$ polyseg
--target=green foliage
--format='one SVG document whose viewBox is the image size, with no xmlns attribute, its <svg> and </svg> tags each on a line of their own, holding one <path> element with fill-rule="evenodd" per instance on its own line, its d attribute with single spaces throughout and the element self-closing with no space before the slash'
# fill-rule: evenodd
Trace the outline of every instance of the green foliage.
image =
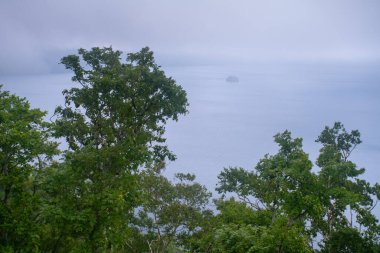
<svg viewBox="0 0 380 253">
<path fill-rule="evenodd" d="M 252 208 L 243 202 L 237 201 L 233 198 L 228 199 L 230 200 L 217 200 L 215 201 L 217 208 L 219 212 L 217 216 L 218 221 L 224 224 L 235 224 L 239 225 L 250 224 L 254 224 L 260 226 L 265 226 L 270 224 L 272 219 L 271 212 L 266 210 L 262 210 L 254 212 L 252 212 Z"/>
<path fill-rule="evenodd" d="M 8 92 L 2 91 L 0 86 L 0 197 L 1 204 L 0 209 L 0 251 L 17 252 L 38 252 L 43 231 L 40 221 L 41 204 L 40 187 L 40 178 L 41 172 L 51 160 L 54 155 L 58 154 L 56 143 L 50 141 L 49 124 L 42 119 L 46 113 L 36 109 L 31 109 L 29 104 L 25 99 L 12 95 Z"/>
<path fill-rule="evenodd" d="M 298 138 L 292 139 L 289 130 L 285 132 L 274 137 L 279 146 L 279 152 L 274 156 L 267 155 L 258 163 L 255 170 L 250 172 L 240 168 L 233 168 L 225 169 L 219 176 L 220 183 L 217 189 L 220 193 L 233 193 L 250 208 L 251 217 L 260 217 L 246 222 L 241 236 L 251 231 L 255 237 L 249 239 L 250 244 L 239 246 L 238 252 L 309 252 L 312 248 L 308 245 L 307 234 L 305 228 L 306 220 L 322 210 L 318 200 L 318 196 L 314 195 L 317 179 L 311 172 L 312 164 L 309 160 L 307 155 L 302 149 L 302 140 Z M 226 216 L 226 209 L 222 210 L 221 217 Z M 244 213 L 250 212 L 244 207 Z M 224 249 L 219 252 L 228 250 Z"/>
<path fill-rule="evenodd" d="M 379 244 L 379 228 L 378 221 L 371 211 L 374 205 L 374 200 L 379 198 L 379 187 L 377 183 L 373 186 L 358 177 L 364 173 L 364 169 L 360 169 L 352 162 L 348 158 L 357 145 L 361 143 L 359 130 L 347 132 L 342 124 L 338 122 L 332 128 L 326 127 L 316 141 L 323 145 L 317 161 L 320 170 L 317 174 L 311 171 L 312 164 L 307 155 L 302 149 L 302 140 L 298 138 L 292 139 L 289 131 L 275 135 L 274 139 L 279 146 L 279 152 L 274 155 L 266 155 L 257 165 L 254 171 L 248 171 L 242 168 L 232 168 L 224 169 L 219 176 L 219 185 L 217 189 L 221 194 L 234 193 L 242 203 L 238 204 L 233 200 L 225 201 L 218 201 L 220 213 L 220 218 L 214 239 L 214 248 L 216 252 L 309 252 L 313 250 L 313 242 L 319 234 L 323 236 L 320 245 L 322 252 L 372 252 Z M 346 242 L 350 239 L 358 244 Z M 240 212 L 245 218 L 239 216 Z"/>
<path fill-rule="evenodd" d="M 64 91 L 66 106 L 56 108 L 56 114 L 58 118 L 55 123 L 56 136 L 65 137 L 71 149 L 75 150 L 85 147 L 91 147 L 96 149 L 107 148 L 112 152 L 120 152 L 120 156 L 128 156 L 133 163 L 128 165 L 133 168 L 145 161 L 148 155 L 161 159 L 166 157 L 173 159 L 173 155 L 167 150 L 166 146 L 158 146 L 166 140 L 162 136 L 165 130 L 165 122 L 170 119 L 177 120 L 179 115 L 186 113 L 187 100 L 185 91 L 171 78 L 166 77 L 164 73 L 154 61 L 153 54 L 148 48 L 143 48 L 140 52 L 128 54 L 126 63 L 121 62 L 121 51 L 112 51 L 112 48 L 94 48 L 90 51 L 79 49 L 79 55 L 72 55 L 62 58 L 62 64 L 75 73 L 73 80 L 81 84 L 81 88 L 74 88 Z M 86 62 L 86 66 L 81 66 L 81 61 Z"/>
<path fill-rule="evenodd" d="M 351 153 L 357 145 L 361 143 L 359 131 L 355 130 L 348 133 L 345 129 L 342 124 L 338 122 L 332 128 L 326 127 L 316 141 L 321 143 L 322 147 L 317 162 L 321 169 L 319 173 L 319 183 L 321 200 L 324 210 L 320 216 L 313 220 L 314 229 L 322 234 L 326 247 L 327 252 L 337 252 L 334 250 L 329 250 L 331 247 L 336 249 L 341 248 L 343 252 L 357 252 L 355 251 L 343 251 L 348 243 L 338 238 L 354 236 L 359 237 L 365 237 L 374 243 L 378 243 L 379 228 L 377 219 L 371 212 L 374 206 L 374 200 L 379 198 L 379 188 L 377 184 L 373 186 L 358 177 L 366 171 L 362 168 L 357 168 L 356 164 L 348 160 Z M 357 241 L 359 246 L 361 241 Z M 343 243 L 339 247 L 338 243 Z"/>
<path fill-rule="evenodd" d="M 312 252 L 311 248 L 307 247 L 307 237 L 302 236 L 302 232 L 296 227 L 288 228 L 286 224 L 285 220 L 277 220 L 275 223 L 268 227 L 248 224 L 242 225 L 231 224 L 229 225 L 222 225 L 222 227 L 216 230 L 214 246 L 213 252 L 223 253 L 222 252 L 240 253 L 251 252 L 249 253 L 258 252 L 262 253 L 279 252 Z"/>
<path fill-rule="evenodd" d="M 376 245 L 370 240 L 361 234 L 360 234 L 358 230 L 350 227 L 346 227 L 336 231 L 333 231 L 328 239 L 325 243 L 321 253 L 328 252 L 354 253 L 372 253 L 379 252 L 380 248 L 379 245 Z"/>
<path fill-rule="evenodd" d="M 171 160 L 175 158 L 164 143 L 165 124 L 169 119 L 177 120 L 180 115 L 186 113 L 187 101 L 185 92 L 172 78 L 168 78 L 154 61 L 153 54 L 148 48 L 143 48 L 140 52 L 128 54 L 126 62 L 122 64 L 121 57 L 122 53 L 111 48 L 93 48 L 89 51 L 82 49 L 78 51 L 79 55 L 72 55 L 62 58 L 61 63 L 74 72 L 73 80 L 79 83 L 81 87 L 64 90 L 65 107 L 57 107 L 55 112 L 54 133 L 56 137 L 64 137 L 69 145 L 61 163 L 57 164 L 46 171 L 44 185 L 47 195 L 46 216 L 50 225 L 51 240 L 45 243 L 62 252 L 80 248 L 86 252 L 96 252 L 124 250 L 127 246 L 126 239 L 130 232 L 128 225 L 134 210 L 140 200 L 138 187 L 139 177 L 138 169 L 149 164 L 153 164 L 167 159 Z"/>
<path fill-rule="evenodd" d="M 136 209 L 137 214 L 131 225 L 139 232 L 137 238 L 130 243 L 130 249 L 138 249 L 137 243 L 146 242 L 142 249 L 140 247 L 140 252 L 146 251 L 153 252 L 168 252 L 169 248 L 174 246 L 183 247 L 187 244 L 190 238 L 199 228 L 205 215 L 209 213 L 207 209 L 208 200 L 211 195 L 204 187 L 194 181 L 196 176 L 189 174 L 176 173 L 176 179 L 177 183 L 171 182 L 166 178 L 160 174 L 160 169 L 147 169 L 142 173 L 140 181 L 140 188 L 142 191 L 143 204 Z"/>
</svg>

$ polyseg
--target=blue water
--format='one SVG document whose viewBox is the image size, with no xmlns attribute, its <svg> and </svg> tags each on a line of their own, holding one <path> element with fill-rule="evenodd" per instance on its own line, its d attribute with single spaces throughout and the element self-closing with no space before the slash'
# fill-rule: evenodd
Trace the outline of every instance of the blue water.
<svg viewBox="0 0 380 253">
<path fill-rule="evenodd" d="M 370 64 L 270 64 L 234 66 L 219 65 L 213 66 L 163 67 L 167 74 L 173 77 L 187 91 L 190 104 L 188 115 L 180 118 L 178 122 L 168 124 L 166 137 L 170 148 L 177 156 L 177 160 L 168 164 L 166 174 L 172 176 L 176 171 L 196 173 L 199 182 L 206 185 L 210 190 L 214 189 L 219 172 L 226 166 L 239 166 L 249 169 L 253 167 L 264 154 L 276 152 L 276 146 L 273 142 L 273 135 L 286 129 L 290 130 L 294 136 L 304 138 L 304 149 L 310 153 L 310 158 L 315 162 L 320 146 L 314 141 L 325 125 L 332 125 L 334 121 L 342 121 L 348 129 L 359 129 L 362 134 L 363 142 L 352 155 L 352 160 L 362 167 L 366 168 L 365 178 L 371 182 L 380 182 L 380 171 L 378 167 L 380 162 L 380 78 L 379 64 Z M 20 76 L 0 76 L 0 82 L 4 84 L 6 89 L 28 98 L 33 106 L 48 110 L 51 116 L 56 105 L 62 104 L 63 100 L 61 93 L 62 89 L 71 87 L 70 74 L 52 74 L 48 75 Z M 239 77 L 240 83 L 226 83 L 225 78 L 230 75 Z"/>
<path fill-rule="evenodd" d="M 176 162 L 169 164 L 169 171 L 190 171 L 195 172 L 201 182 L 211 187 L 217 183 L 216 178 L 221 169 L 228 166 L 241 166 L 245 168 L 252 168 L 264 154 L 277 152 L 272 136 L 278 132 L 289 129 L 295 137 L 303 137 L 305 150 L 310 153 L 311 160 L 315 161 L 320 147 L 315 140 L 325 125 L 332 125 L 334 121 L 342 121 L 348 129 L 360 129 L 363 142 L 351 156 L 358 165 L 367 168 L 366 178 L 373 183 L 380 180 L 380 171 L 376 168 L 380 161 L 380 73 L 375 65 L 255 65 L 234 67 L 226 66 L 209 66 L 174 69 L 168 70 L 187 91 L 190 103 L 189 114 L 177 123 L 168 125 L 168 143 L 178 157 Z M 228 83 L 224 80 L 229 75 L 239 76 L 240 83 Z"/>
</svg>

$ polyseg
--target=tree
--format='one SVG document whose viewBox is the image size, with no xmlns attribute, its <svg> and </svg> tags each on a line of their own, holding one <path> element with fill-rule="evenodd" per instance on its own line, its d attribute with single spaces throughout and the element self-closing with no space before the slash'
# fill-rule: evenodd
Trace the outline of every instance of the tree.
<svg viewBox="0 0 380 253">
<path fill-rule="evenodd" d="M 41 172 L 50 162 L 53 156 L 58 154 L 56 143 L 50 140 L 51 134 L 49 130 L 50 124 L 44 121 L 43 118 L 46 114 L 38 109 L 31 109 L 27 100 L 2 90 L 2 86 L 0 86 L 0 197 L 1 204 L 0 207 L 0 251 L 5 252 L 37 252 L 43 235 L 43 227 L 40 221 L 41 209 L 40 180 Z"/>
<path fill-rule="evenodd" d="M 137 215 L 133 221 L 133 225 L 136 230 L 139 237 L 130 243 L 130 248 L 140 252 L 148 251 L 153 253 L 168 252 L 170 247 L 179 247 L 176 252 L 185 246 L 190 238 L 199 228 L 205 215 L 211 213 L 207 208 L 208 201 L 211 194 L 207 192 L 206 188 L 195 182 L 195 175 L 179 173 L 174 178 L 179 181 L 176 183 L 171 182 L 160 173 L 161 169 L 156 168 L 147 170 L 142 173 L 140 184 L 144 201 L 136 210 Z M 140 244 L 144 242 L 143 249 L 136 246 L 136 243 Z"/>
<path fill-rule="evenodd" d="M 289 130 L 275 136 L 275 141 L 279 146 L 279 152 L 273 156 L 267 155 L 258 163 L 254 171 L 249 172 L 241 168 L 227 168 L 219 176 L 219 186 L 217 190 L 221 193 L 235 193 L 240 200 L 251 208 L 252 216 L 262 217 L 261 220 L 252 221 L 244 224 L 241 236 L 251 232 L 253 237 L 249 240 L 250 244 L 243 247 L 239 252 L 250 250 L 250 252 L 309 252 L 312 248 L 308 245 L 309 237 L 308 232 L 305 228 L 305 224 L 308 219 L 319 212 L 321 208 L 318 198 L 315 193 L 316 177 L 311 171 L 312 165 L 307 155 L 302 149 L 302 138 L 293 139 Z M 222 229 L 229 235 L 231 226 Z M 235 241 L 239 243 L 240 239 Z"/>
<path fill-rule="evenodd" d="M 327 252 L 337 252 L 338 247 L 343 250 L 338 252 L 371 252 L 366 247 L 347 249 L 348 242 L 337 238 L 345 238 L 349 240 L 357 237 L 362 240 L 355 240 L 356 244 L 360 246 L 361 241 L 366 241 L 366 245 L 379 245 L 379 239 L 380 229 L 377 218 L 370 212 L 374 207 L 374 199 L 380 199 L 380 188 L 378 184 L 372 186 L 366 181 L 359 178 L 365 172 L 365 168 L 357 168 L 356 164 L 349 160 L 350 155 L 357 145 L 361 144 L 360 134 L 358 130 L 347 132 L 344 127 L 340 122 L 336 122 L 332 127 L 326 127 L 316 141 L 322 144 L 319 156 L 317 160 L 317 164 L 321 169 L 318 176 L 321 196 L 322 197 L 323 211 L 317 219 L 313 221 L 316 230 L 322 234 L 324 243 L 323 249 Z"/>
<path fill-rule="evenodd" d="M 258 163 L 254 171 L 250 171 L 240 168 L 227 168 L 219 176 L 219 185 L 217 189 L 221 194 L 232 193 L 236 195 L 245 206 L 232 202 L 220 202 L 220 217 L 231 217 L 221 223 L 216 231 L 216 252 L 244 252 L 309 252 L 313 250 L 313 243 L 320 234 L 323 238 L 319 245 L 323 252 L 376 252 L 379 247 L 379 241 L 380 227 L 377 219 L 371 212 L 380 196 L 380 186 L 376 184 L 372 186 L 366 181 L 358 177 L 366 170 L 357 167 L 353 162 L 349 161 L 350 155 L 357 145 L 361 143 L 359 130 L 347 132 L 341 123 L 337 122 L 332 128 L 326 127 L 316 141 L 323 145 L 316 163 L 321 169 L 318 173 L 311 172 L 312 164 L 307 155 L 302 149 L 302 138 L 293 139 L 288 131 L 275 135 L 275 140 L 279 145 L 279 150 L 277 154 L 271 156 L 267 155 Z M 247 213 L 247 207 L 252 211 L 248 220 L 232 216 L 238 209 L 240 213 Z M 355 240 L 355 243 L 348 243 L 347 240 Z M 258 221 L 255 217 L 262 217 Z"/>
<path fill-rule="evenodd" d="M 337 231 L 332 231 L 328 239 L 323 246 L 321 252 L 325 253 L 329 252 L 352 253 L 362 253 L 379 252 L 380 248 L 379 245 L 374 245 L 374 243 L 368 240 L 360 233 L 357 229 L 349 227 L 344 227 Z"/>
<path fill-rule="evenodd" d="M 147 47 L 136 53 L 128 54 L 126 63 L 121 62 L 122 53 L 111 48 L 93 48 L 89 51 L 82 49 L 78 51 L 79 55 L 70 55 L 63 58 L 61 63 L 74 72 L 73 81 L 79 83 L 80 87 L 62 91 L 65 97 L 65 106 L 56 108 L 56 119 L 54 123 L 55 137 L 65 137 L 69 147 L 64 156 L 63 162 L 47 171 L 45 185 L 49 198 L 48 213 L 52 231 L 53 239 L 46 244 L 53 245 L 57 252 L 69 251 L 74 248 L 92 252 L 115 251 L 125 248 L 129 220 L 138 202 L 138 171 L 141 167 L 168 159 L 172 161 L 175 157 L 164 144 L 165 123 L 169 120 L 177 120 L 180 115 L 186 113 L 187 101 L 185 91 L 172 78 L 168 78 L 154 60 L 152 52 Z M 63 186 L 65 191 L 61 192 Z"/>
<path fill-rule="evenodd" d="M 216 233 L 224 240 L 219 240 L 217 248 L 220 250 L 215 252 L 223 252 L 231 248 L 236 250 L 230 252 L 310 252 L 309 235 L 305 226 L 307 219 L 320 211 L 318 197 L 313 194 L 316 186 L 316 176 L 311 172 L 312 164 L 307 155 L 302 149 L 302 138 L 293 139 L 289 130 L 275 136 L 275 142 L 280 146 L 277 154 L 271 156 L 267 155 L 259 161 L 254 171 L 247 171 L 241 168 L 232 168 L 224 169 L 219 176 L 219 185 L 217 189 L 221 194 L 234 193 L 245 205 L 240 206 L 233 202 L 229 202 L 228 209 L 223 208 L 221 215 L 225 216 L 227 210 L 238 207 L 242 211 L 250 213 L 252 220 L 242 223 L 233 221 L 219 229 Z M 233 245 L 225 245 L 226 235 L 229 243 L 234 242 Z M 246 210 L 249 206 L 250 211 Z M 246 244 L 242 244 L 245 240 Z"/>
<path fill-rule="evenodd" d="M 90 51 L 82 49 L 78 51 L 81 58 L 76 55 L 70 55 L 63 58 L 61 62 L 68 69 L 72 70 L 75 74 L 72 79 L 80 84 L 82 88 L 74 88 L 63 91 L 66 103 L 65 107 L 58 107 L 55 112 L 58 117 L 55 123 L 56 137 L 65 137 L 71 150 L 76 151 L 88 147 L 96 150 L 103 149 L 120 149 L 121 155 L 127 154 L 130 161 L 129 166 L 134 169 L 153 156 L 160 160 L 167 157 L 170 159 L 174 158 L 165 145 L 158 145 L 166 140 L 163 137 L 166 121 L 170 119 L 177 120 L 179 115 L 186 113 L 187 102 L 186 93 L 172 78 L 168 78 L 155 62 L 151 51 L 146 47 L 139 52 L 128 54 L 127 63 L 121 63 L 120 58 L 122 53 L 111 48 L 94 48 Z M 82 60 L 86 63 L 86 67 L 80 66 Z"/>
</svg>

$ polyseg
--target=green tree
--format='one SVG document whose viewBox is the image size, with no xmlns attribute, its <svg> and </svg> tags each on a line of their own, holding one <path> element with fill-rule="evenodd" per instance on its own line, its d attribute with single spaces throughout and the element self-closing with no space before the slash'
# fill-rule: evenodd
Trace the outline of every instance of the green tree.
<svg viewBox="0 0 380 253">
<path fill-rule="evenodd" d="M 173 79 L 168 77 L 154 61 L 153 54 L 147 47 L 138 52 L 129 54 L 124 64 L 121 60 L 122 53 L 111 48 L 93 48 L 89 51 L 80 48 L 79 55 L 70 55 L 62 58 L 62 64 L 74 72 L 73 81 L 78 82 L 80 87 L 64 90 L 65 106 L 56 108 L 54 127 L 56 137 L 65 137 L 69 147 L 65 154 L 62 162 L 46 172 L 45 190 L 49 195 L 49 204 L 46 209 L 52 236 L 51 241 L 45 243 L 59 252 L 66 252 L 74 249 L 79 252 L 90 252 L 119 251 L 126 247 L 129 220 L 138 201 L 137 177 L 139 168 L 166 159 L 174 160 L 175 156 L 170 152 L 165 144 L 165 125 L 168 120 L 177 120 L 180 115 L 186 113 L 187 101 L 185 92 Z"/>
<path fill-rule="evenodd" d="M 137 248 L 136 243 L 145 242 L 143 246 L 145 250 L 153 253 L 168 252 L 170 247 L 177 247 L 177 252 L 186 245 L 193 233 L 197 231 L 202 223 L 205 216 L 211 212 L 206 208 L 211 194 L 207 192 L 206 188 L 198 183 L 194 182 L 196 176 L 189 174 L 178 173 L 175 177 L 176 183 L 170 181 L 160 173 L 161 169 L 148 169 L 142 173 L 140 184 L 143 201 L 142 205 L 135 210 L 137 214 L 133 222 L 134 228 L 138 231 L 139 237 L 132 241 L 130 247 L 138 252 L 145 251 Z"/>
<path fill-rule="evenodd" d="M 328 252 L 371 252 L 365 246 L 361 247 L 361 241 L 366 241 L 367 245 L 379 244 L 379 239 L 380 229 L 377 219 L 371 211 L 374 207 L 374 199 L 380 199 L 380 188 L 377 183 L 373 186 L 359 177 L 365 172 L 365 168 L 358 168 L 356 164 L 349 160 L 350 155 L 357 145 L 361 144 L 360 134 L 358 130 L 347 132 L 344 127 L 340 122 L 336 122 L 332 127 L 326 127 L 316 141 L 322 144 L 319 156 L 317 160 L 317 165 L 321 168 L 318 177 L 322 202 L 324 211 L 321 214 L 313 223 L 317 231 L 322 234 L 325 245 L 324 250 Z M 356 237 L 361 239 L 355 241 L 359 248 L 352 248 L 348 250 L 348 241 Z M 340 240 L 345 237 L 348 240 Z M 338 247 L 343 251 L 337 251 Z M 341 243 L 340 247 L 337 243 Z"/>
<path fill-rule="evenodd" d="M 254 171 L 250 171 L 240 168 L 227 168 L 219 176 L 220 183 L 217 189 L 221 194 L 231 193 L 236 195 L 244 205 L 237 204 L 233 201 L 220 201 L 219 206 L 221 219 L 215 232 L 214 243 L 215 252 L 309 252 L 313 250 L 314 243 L 319 235 L 323 238 L 319 245 L 323 252 L 376 252 L 379 248 L 379 222 L 371 211 L 380 196 L 380 188 L 378 184 L 372 186 L 366 181 L 358 177 L 364 173 L 364 169 L 358 167 L 349 160 L 350 155 L 357 145 L 361 143 L 359 130 L 347 132 L 341 123 L 337 122 L 332 128 L 326 127 L 316 141 L 323 145 L 316 163 L 320 168 L 320 172 L 316 173 L 311 172 L 312 164 L 307 155 L 302 149 L 302 142 L 300 138 L 293 139 L 288 131 L 275 135 L 275 140 L 279 145 L 279 152 L 272 156 L 266 155 L 257 165 Z M 247 219 L 239 217 L 236 213 L 244 213 Z"/>
<path fill-rule="evenodd" d="M 369 240 L 362 235 L 357 229 L 349 227 L 345 227 L 335 231 L 331 232 L 330 236 L 323 246 L 321 250 L 322 253 L 334 252 L 345 253 L 372 253 L 370 252 L 376 253 L 380 251 L 380 247 Z"/>
<path fill-rule="evenodd" d="M 41 212 L 40 177 L 41 172 L 50 162 L 53 156 L 58 154 L 56 143 L 49 140 L 51 136 L 49 129 L 50 125 L 42 119 L 47 114 L 37 109 L 31 109 L 27 100 L 2 90 L 2 86 L 0 86 L 0 199 L 1 203 L 0 208 L 0 252 L 38 252 L 41 239 L 44 234 L 43 227 L 40 221 Z"/>
<path fill-rule="evenodd" d="M 248 231 L 255 231 L 254 237 L 256 240 L 250 241 L 252 245 L 247 245 L 251 252 L 309 252 L 311 248 L 308 243 L 309 241 L 309 235 L 305 225 L 308 219 L 321 211 L 321 206 L 318 197 L 315 193 L 317 179 L 315 175 L 311 172 L 312 164 L 307 155 L 302 149 L 302 139 L 299 138 L 293 139 L 289 130 L 275 136 L 275 141 L 279 146 L 279 150 L 277 154 L 271 156 L 267 155 L 259 161 L 254 171 L 247 171 L 241 168 L 229 168 L 224 170 L 219 176 L 219 186 L 217 189 L 221 194 L 232 193 L 236 194 L 238 198 L 251 208 L 252 216 L 262 217 L 260 221 L 252 221 L 252 223 L 246 223 L 241 235 L 248 233 Z"/>
</svg>

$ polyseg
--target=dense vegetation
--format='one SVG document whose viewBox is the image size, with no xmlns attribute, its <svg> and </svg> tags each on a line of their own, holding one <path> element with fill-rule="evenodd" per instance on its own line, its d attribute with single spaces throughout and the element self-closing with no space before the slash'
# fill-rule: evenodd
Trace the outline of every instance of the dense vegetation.
<svg viewBox="0 0 380 253">
<path fill-rule="evenodd" d="M 186 92 L 155 63 L 152 52 L 147 48 L 127 56 L 125 64 L 121 61 L 122 53 L 111 48 L 94 48 L 89 51 L 80 48 L 78 55 L 65 56 L 60 62 L 74 73 L 73 80 L 79 84 L 78 88 L 64 89 L 65 104 L 56 108 L 53 121 L 49 123 L 44 120 L 45 112 L 31 108 L 27 100 L 0 89 L 0 252 L 232 252 L 380 252 L 380 225 L 372 211 L 380 197 L 380 186 L 370 184 L 360 177 L 365 171 L 350 160 L 350 155 L 361 140 L 358 130 L 347 131 L 340 122 L 325 128 L 316 141 L 322 146 L 316 164 L 318 170 L 312 170 L 313 164 L 302 147 L 302 139 L 292 137 L 288 130 L 273 137 L 279 148 L 277 154 L 263 156 L 254 169 L 226 168 L 220 173 L 218 186 L 219 198 L 212 200 L 210 192 L 203 186 L 195 182 L 195 175 L 178 173 L 173 181 L 161 175 L 167 161 L 176 159 L 164 142 L 165 125 L 168 120 L 176 120 L 187 112 Z M 57 138 L 64 138 L 67 144 L 66 150 L 59 150 Z M 211 209 L 211 200 L 216 207 Z"/>
</svg>

